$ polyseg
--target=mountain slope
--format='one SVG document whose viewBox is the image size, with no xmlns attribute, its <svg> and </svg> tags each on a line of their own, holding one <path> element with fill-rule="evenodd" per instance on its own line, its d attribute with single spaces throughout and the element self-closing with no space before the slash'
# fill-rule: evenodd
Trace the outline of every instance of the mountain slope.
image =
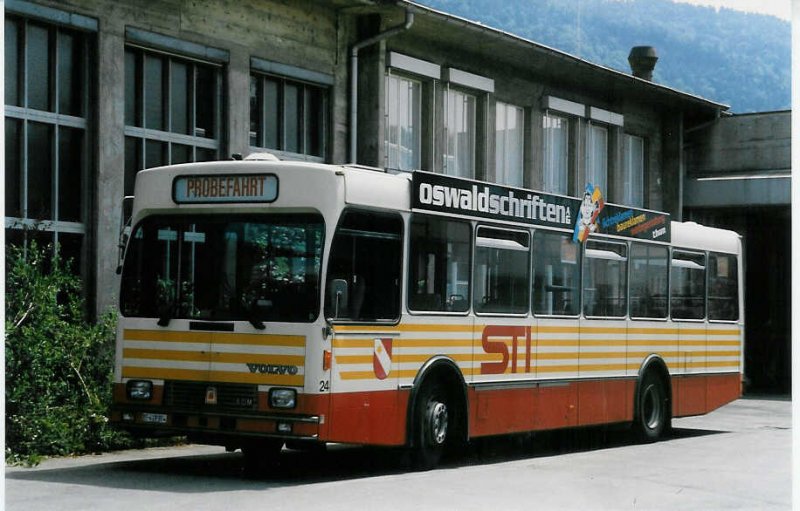
<svg viewBox="0 0 800 511">
<path fill-rule="evenodd" d="M 630 73 L 627 57 L 632 46 L 649 45 L 656 47 L 659 58 L 654 74 L 654 81 L 728 105 L 736 113 L 790 109 L 791 53 L 791 24 L 774 17 L 725 9 L 718 10 L 663 0 L 430 0 L 417 0 L 424 5 L 507 31 L 599 64 Z"/>
</svg>

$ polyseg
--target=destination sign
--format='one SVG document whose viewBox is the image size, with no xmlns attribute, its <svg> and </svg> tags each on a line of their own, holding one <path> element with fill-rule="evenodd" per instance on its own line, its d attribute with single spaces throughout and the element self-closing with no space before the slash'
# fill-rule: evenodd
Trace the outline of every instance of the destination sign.
<svg viewBox="0 0 800 511">
<path fill-rule="evenodd" d="M 267 203 L 275 201 L 278 196 L 278 177 L 271 174 L 228 175 L 218 174 L 202 175 L 178 176 L 173 180 L 173 200 L 177 203 Z"/>
<path fill-rule="evenodd" d="M 420 171 L 415 171 L 412 176 L 412 209 L 518 222 L 534 225 L 574 229 L 584 215 L 581 209 L 582 201 L 576 198 L 511 187 Z M 594 220 L 593 233 L 668 242 L 671 238 L 669 214 L 607 203 Z"/>
</svg>

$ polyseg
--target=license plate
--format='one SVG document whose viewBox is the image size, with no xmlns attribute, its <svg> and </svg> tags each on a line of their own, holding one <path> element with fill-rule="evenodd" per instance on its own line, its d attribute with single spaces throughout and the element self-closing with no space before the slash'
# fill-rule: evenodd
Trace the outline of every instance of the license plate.
<svg viewBox="0 0 800 511">
<path fill-rule="evenodd" d="M 142 413 L 142 421 L 146 423 L 167 424 L 167 414 Z"/>
</svg>

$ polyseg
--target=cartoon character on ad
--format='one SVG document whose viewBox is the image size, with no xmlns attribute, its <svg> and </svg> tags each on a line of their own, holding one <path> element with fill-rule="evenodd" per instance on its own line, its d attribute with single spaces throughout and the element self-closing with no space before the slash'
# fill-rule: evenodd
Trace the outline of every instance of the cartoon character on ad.
<svg viewBox="0 0 800 511">
<path fill-rule="evenodd" d="M 596 231 L 597 227 L 597 218 L 605 205 L 599 186 L 586 185 L 585 191 L 578 214 L 574 232 L 573 241 L 576 243 L 583 243 L 591 233 Z"/>
</svg>

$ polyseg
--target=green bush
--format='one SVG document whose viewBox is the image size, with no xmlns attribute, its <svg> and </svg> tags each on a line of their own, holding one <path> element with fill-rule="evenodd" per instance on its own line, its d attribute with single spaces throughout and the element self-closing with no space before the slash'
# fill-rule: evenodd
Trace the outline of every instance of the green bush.
<svg viewBox="0 0 800 511">
<path fill-rule="evenodd" d="M 6 246 L 6 335 L 5 339 L 6 375 L 6 461 L 13 463 L 36 464 L 42 456 L 94 452 L 132 445 L 129 437 L 108 427 L 107 414 L 111 403 L 114 356 L 114 314 L 106 314 L 96 322 L 88 321 L 79 278 L 69 271 L 68 262 L 62 261 L 52 247 L 42 248 L 33 243 L 25 249 L 17 246 Z"/>
</svg>

